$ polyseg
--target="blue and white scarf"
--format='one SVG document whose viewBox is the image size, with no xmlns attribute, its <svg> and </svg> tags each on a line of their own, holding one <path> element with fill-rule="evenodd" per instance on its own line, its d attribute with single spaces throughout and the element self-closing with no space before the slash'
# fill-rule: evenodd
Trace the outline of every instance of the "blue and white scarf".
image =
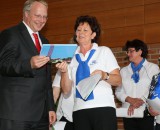
<svg viewBox="0 0 160 130">
<path fill-rule="evenodd" d="M 89 60 L 90 60 L 93 55 L 95 51 L 95 49 L 92 49 L 90 52 L 90 53 L 86 61 L 82 61 L 79 54 L 74 55 L 76 56 L 77 63 L 78 62 L 79 63 L 76 73 L 76 84 L 77 86 L 79 82 L 84 79 L 90 76 L 90 69 L 88 65 Z M 86 101 L 89 100 L 94 99 L 93 91 L 89 96 Z M 81 95 L 80 94 L 76 88 L 76 98 L 81 98 L 82 99 Z"/>
<path fill-rule="evenodd" d="M 133 62 L 131 62 L 131 66 L 133 73 L 134 74 L 130 77 L 135 81 L 133 82 L 138 83 L 140 78 L 139 77 L 139 72 L 142 67 L 143 67 L 143 64 L 145 60 L 144 58 L 138 65 L 139 66 L 135 66 Z"/>
</svg>

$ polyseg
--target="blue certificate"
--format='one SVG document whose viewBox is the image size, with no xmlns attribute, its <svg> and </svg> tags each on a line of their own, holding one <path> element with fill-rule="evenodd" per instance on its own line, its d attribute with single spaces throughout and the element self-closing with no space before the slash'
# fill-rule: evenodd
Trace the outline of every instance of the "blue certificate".
<svg viewBox="0 0 160 130">
<path fill-rule="evenodd" d="M 70 62 L 75 53 L 75 52 L 77 48 L 77 44 L 43 44 L 42 48 L 40 52 L 41 57 L 42 56 L 46 56 L 50 57 L 52 63 L 54 63 L 61 62 L 65 60 L 65 61 Z"/>
</svg>

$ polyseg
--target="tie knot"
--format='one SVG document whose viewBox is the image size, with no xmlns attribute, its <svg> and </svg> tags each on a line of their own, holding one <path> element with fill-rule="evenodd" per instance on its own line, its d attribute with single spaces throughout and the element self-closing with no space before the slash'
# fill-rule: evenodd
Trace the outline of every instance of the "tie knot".
<svg viewBox="0 0 160 130">
<path fill-rule="evenodd" d="M 34 38 L 38 39 L 38 35 L 35 33 L 33 33 Z"/>
</svg>

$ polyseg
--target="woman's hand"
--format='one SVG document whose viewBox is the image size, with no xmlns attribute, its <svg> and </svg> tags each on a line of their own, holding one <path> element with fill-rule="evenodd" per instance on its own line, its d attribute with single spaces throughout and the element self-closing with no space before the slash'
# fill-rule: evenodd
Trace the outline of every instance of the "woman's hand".
<svg viewBox="0 0 160 130">
<path fill-rule="evenodd" d="M 135 107 L 131 105 L 130 105 L 128 109 L 128 112 L 127 112 L 129 116 L 132 116 L 134 113 Z"/>
<path fill-rule="evenodd" d="M 106 81 L 108 83 L 113 86 L 120 86 L 122 84 L 122 80 L 120 74 L 119 69 L 116 69 L 114 70 L 109 73 L 109 77 L 108 78 L 107 72 L 100 70 L 96 70 L 91 73 L 91 76 L 95 74 L 100 74 L 101 75 L 101 79 Z"/>
<path fill-rule="evenodd" d="M 63 73 L 67 72 L 68 63 L 66 61 L 62 61 L 64 62 L 58 63 L 56 64 L 56 68 L 60 70 L 59 71 Z"/>
<path fill-rule="evenodd" d="M 96 70 L 92 72 L 90 76 L 92 76 L 96 74 L 100 74 L 101 76 L 101 80 L 105 79 L 105 72 L 101 70 Z"/>
<path fill-rule="evenodd" d="M 57 70 L 58 68 L 61 73 L 61 80 L 60 85 L 62 89 L 63 94 L 67 95 L 71 92 L 72 88 L 72 82 L 69 78 L 68 69 L 68 63 L 66 61 L 62 61 L 64 62 L 58 63 L 56 64 Z"/>
<path fill-rule="evenodd" d="M 128 96 L 125 101 L 129 103 L 131 103 L 129 104 L 135 108 L 138 108 L 145 103 L 144 102 L 142 99 L 138 98 L 133 98 Z"/>
</svg>

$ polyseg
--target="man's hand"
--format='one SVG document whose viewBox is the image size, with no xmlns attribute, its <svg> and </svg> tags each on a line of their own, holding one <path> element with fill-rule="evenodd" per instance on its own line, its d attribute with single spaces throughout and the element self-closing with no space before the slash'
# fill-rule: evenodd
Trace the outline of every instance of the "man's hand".
<svg viewBox="0 0 160 130">
<path fill-rule="evenodd" d="M 49 122 L 51 126 L 56 120 L 56 113 L 53 111 L 49 111 Z"/>
<path fill-rule="evenodd" d="M 41 67 L 45 65 L 50 59 L 49 57 L 43 56 L 33 56 L 30 61 L 31 67 L 32 69 L 36 69 Z"/>
</svg>

